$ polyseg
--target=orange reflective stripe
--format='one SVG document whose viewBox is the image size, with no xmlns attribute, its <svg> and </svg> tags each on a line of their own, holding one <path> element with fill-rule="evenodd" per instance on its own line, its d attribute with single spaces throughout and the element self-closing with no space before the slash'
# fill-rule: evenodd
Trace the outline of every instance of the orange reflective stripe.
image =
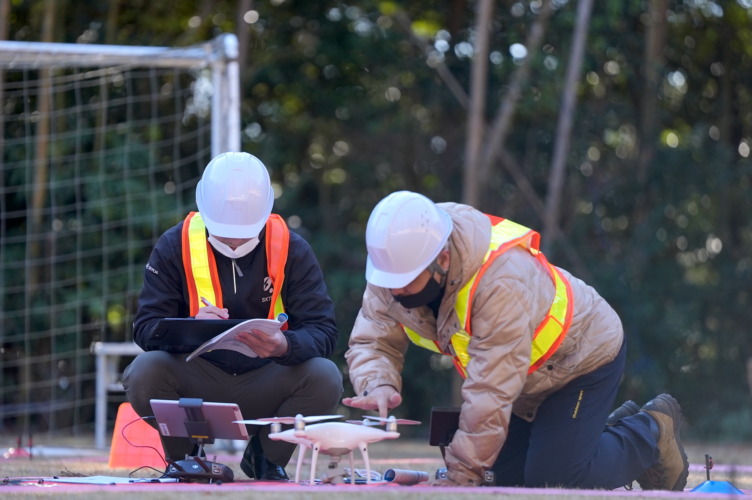
<svg viewBox="0 0 752 500">
<path fill-rule="evenodd" d="M 472 312 L 471 299 L 474 295 L 481 277 L 496 258 L 513 246 L 520 245 L 532 252 L 538 253 L 540 234 L 510 220 L 494 216 L 488 216 L 492 223 L 491 240 L 483 263 L 477 272 L 459 292 L 455 309 L 466 331 L 471 332 Z"/>
<path fill-rule="evenodd" d="M 194 303 L 197 303 L 199 299 L 198 294 L 193 276 L 190 253 L 189 249 L 190 247 L 190 235 L 189 231 L 190 221 L 197 212 L 190 212 L 184 221 L 181 236 L 182 261 L 186 276 L 187 289 L 189 298 L 190 316 L 195 316 L 194 307 Z"/>
<path fill-rule="evenodd" d="M 278 214 L 271 214 L 266 224 L 266 242 L 267 270 L 273 286 L 272 301 L 269 313 L 269 319 L 277 318 L 279 314 L 285 313 L 283 301 L 279 299 L 285 276 L 284 270 L 287 258 L 289 247 L 289 230 L 283 219 Z M 283 328 L 287 329 L 287 322 Z"/>
<path fill-rule="evenodd" d="M 189 298 L 190 315 L 195 316 L 203 305 L 200 299 L 204 297 L 219 308 L 223 307 L 222 292 L 215 259 L 206 236 L 205 226 L 199 212 L 190 212 L 184 221 L 181 237 L 183 266 L 185 271 Z M 283 219 L 278 214 L 271 214 L 266 224 L 266 237 L 267 271 L 273 287 L 272 298 L 268 318 L 275 318 L 285 310 L 280 295 L 285 276 L 284 270 L 289 250 L 289 230 Z"/>
<path fill-rule="evenodd" d="M 520 246 L 527 250 L 543 264 L 554 284 L 555 292 L 551 307 L 534 332 L 530 363 L 528 374 L 538 369 L 556 350 L 564 339 L 571 324 L 573 309 L 573 298 L 570 284 L 560 271 L 549 263 L 539 248 L 540 234 L 515 222 L 499 217 L 488 215 L 492 223 L 491 240 L 482 265 L 466 284 L 459 290 L 455 305 L 455 311 L 464 329 L 457 332 L 451 337 L 451 346 L 453 353 L 443 352 L 437 343 L 424 339 L 414 332 L 405 328 L 410 340 L 422 347 L 450 356 L 461 375 L 466 376 L 466 367 L 470 359 L 467 348 L 472 334 L 472 301 L 479 282 L 485 272 L 495 259 L 513 246 Z"/>
<path fill-rule="evenodd" d="M 210 249 L 206 236 L 204 224 L 199 212 L 192 212 L 185 218 L 182 234 L 182 255 L 189 295 L 190 316 L 195 316 L 203 305 L 200 300 L 202 296 L 218 307 L 223 307 L 221 293 L 216 293 L 215 290 L 220 290 L 218 274 L 216 268 L 216 264 L 213 253 Z"/>
<path fill-rule="evenodd" d="M 554 353 L 564 339 L 571 324 L 573 309 L 573 300 L 571 286 L 561 272 L 547 261 L 541 252 L 538 257 L 549 270 L 550 275 L 554 281 L 554 285 L 557 291 L 548 314 L 539 325 L 534 333 L 531 356 L 531 363 L 528 373 L 535 371 Z M 561 290 L 565 291 L 562 295 Z"/>
<path fill-rule="evenodd" d="M 465 379 L 467 378 L 467 374 L 466 365 L 463 365 L 457 358 L 453 357 L 452 360 L 454 364 L 455 368 L 462 378 Z"/>
</svg>

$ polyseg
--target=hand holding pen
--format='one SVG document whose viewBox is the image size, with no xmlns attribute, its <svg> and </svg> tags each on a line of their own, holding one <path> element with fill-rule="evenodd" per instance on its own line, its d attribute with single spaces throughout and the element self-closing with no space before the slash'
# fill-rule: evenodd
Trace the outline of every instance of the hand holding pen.
<svg viewBox="0 0 752 500">
<path fill-rule="evenodd" d="M 201 301 L 205 307 L 200 308 L 198 312 L 195 317 L 197 319 L 229 319 L 229 311 L 225 308 L 219 308 L 212 304 L 210 301 L 203 297 L 201 297 Z"/>
</svg>

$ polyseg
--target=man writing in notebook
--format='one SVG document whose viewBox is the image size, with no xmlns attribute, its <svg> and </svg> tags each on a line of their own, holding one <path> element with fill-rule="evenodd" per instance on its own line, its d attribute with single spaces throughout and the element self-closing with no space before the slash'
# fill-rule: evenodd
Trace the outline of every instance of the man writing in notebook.
<svg viewBox="0 0 752 500">
<path fill-rule="evenodd" d="M 150 399 L 200 398 L 208 402 L 237 403 L 245 419 L 333 413 L 342 392 L 342 374 L 329 358 L 335 347 L 338 335 L 334 317 L 334 308 L 318 263 L 308 242 L 288 228 L 281 217 L 271 213 L 274 195 L 266 167 L 255 157 L 246 153 L 224 153 L 211 160 L 195 190 L 198 209 L 162 235 L 154 247 L 144 272 L 144 282 L 134 323 L 134 341 L 144 349 L 156 324 L 163 318 L 230 319 L 275 318 L 281 313 L 288 314 L 287 328 L 270 335 L 257 331 L 244 332 L 238 337 L 259 356 L 249 357 L 231 350 L 214 350 L 186 363 L 187 354 L 196 347 L 167 345 L 140 354 L 125 370 L 123 382 L 129 402 L 140 416 L 151 416 Z M 251 479 L 287 480 L 285 469 L 295 445 L 268 439 L 268 427 L 258 429 L 245 450 L 240 467 Z M 161 437 L 167 457 L 179 461 L 194 450 L 188 438 Z"/>
</svg>

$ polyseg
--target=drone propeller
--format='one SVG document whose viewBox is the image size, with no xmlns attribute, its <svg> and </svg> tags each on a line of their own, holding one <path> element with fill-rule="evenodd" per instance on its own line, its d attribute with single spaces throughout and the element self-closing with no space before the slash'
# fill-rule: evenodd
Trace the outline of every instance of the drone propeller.
<svg viewBox="0 0 752 500">
<path fill-rule="evenodd" d="M 361 425 L 372 426 L 381 425 L 381 423 L 373 420 L 371 420 L 366 417 L 362 420 L 347 420 L 346 423 L 354 424 L 357 425 Z"/>
<path fill-rule="evenodd" d="M 254 425 L 266 425 L 274 423 L 292 425 L 298 422 L 310 423 L 319 421 L 340 418 L 344 417 L 341 415 L 306 416 L 298 415 L 294 417 L 272 417 L 253 420 L 243 420 L 233 421 L 236 423 L 240 423 Z"/>
<path fill-rule="evenodd" d="M 366 416 L 363 420 L 374 420 L 379 422 L 383 424 L 393 423 L 399 425 L 418 425 L 422 423 L 420 421 L 404 419 L 396 419 L 393 415 L 387 418 L 375 416 Z"/>
</svg>

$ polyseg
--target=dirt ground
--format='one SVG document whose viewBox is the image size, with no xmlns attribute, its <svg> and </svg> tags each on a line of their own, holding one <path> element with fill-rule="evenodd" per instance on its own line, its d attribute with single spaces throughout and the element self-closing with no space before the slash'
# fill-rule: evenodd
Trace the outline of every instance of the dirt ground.
<svg viewBox="0 0 752 500">
<path fill-rule="evenodd" d="M 90 476 L 157 478 L 163 471 L 149 468 L 139 470 L 108 467 L 108 450 L 98 450 L 90 446 L 82 446 L 79 440 L 57 440 L 54 444 L 41 440 L 32 447 L 33 456 L 13 455 L 14 439 L 0 439 L 0 451 L 11 457 L 0 459 L 0 478 L 8 478 L 7 484 L 13 483 L 12 478 L 38 478 Z M 727 481 L 748 494 L 752 493 L 752 443 L 723 444 L 701 443 L 684 443 L 690 462 L 690 473 L 685 493 L 707 481 L 708 472 L 705 468 L 705 455 L 712 455 L 714 468 L 709 472 L 711 481 L 715 483 Z M 382 474 L 389 469 L 403 469 L 425 471 L 431 478 L 437 469 L 443 465 L 439 450 L 424 443 L 412 441 L 393 441 L 373 444 L 369 447 L 372 469 Z M 349 498 L 385 498 L 400 490 L 399 498 L 440 500 L 446 494 L 446 498 L 471 498 L 471 492 L 458 490 L 449 495 L 451 489 L 439 489 L 424 487 L 402 487 L 386 490 L 373 490 L 369 487 L 353 491 L 342 491 L 344 484 L 328 492 L 326 500 L 333 500 L 342 494 Z M 102 493 L 99 489 L 75 488 L 39 488 L 18 490 L 19 486 L 10 486 L 3 492 L 4 485 L 0 485 L 0 497 L 10 498 L 31 493 L 39 496 L 100 498 Z M 144 492 L 132 493 L 109 491 L 117 496 L 145 498 L 166 498 L 177 493 L 185 500 L 206 495 L 207 491 L 197 486 L 191 490 L 175 490 L 176 486 L 163 485 L 158 492 Z M 246 478 L 238 466 L 242 451 L 229 452 L 226 447 L 207 446 L 208 457 L 231 467 L 239 484 Z M 264 491 L 254 487 L 254 498 L 261 495 L 264 499 L 287 498 L 310 498 L 322 489 L 276 491 L 272 488 Z M 561 499 L 591 497 L 594 493 L 574 490 L 553 490 L 522 491 L 531 498 L 546 498 L 549 494 Z M 635 482 L 633 491 L 622 489 L 611 492 L 601 492 L 603 498 L 615 498 L 641 496 L 655 496 L 658 492 L 641 492 Z M 226 498 L 247 498 L 248 490 L 235 491 L 224 487 L 221 497 Z M 320 479 L 328 474 L 326 457 L 320 457 L 317 475 Z M 504 488 L 475 488 L 475 496 L 497 490 L 504 492 Z M 365 467 L 357 451 L 355 455 L 355 469 Z M 505 492 L 515 498 L 521 497 L 520 489 Z M 305 461 L 302 476 L 307 478 L 309 462 Z M 295 472 L 295 462 L 287 466 L 288 475 Z M 339 467 L 349 467 L 348 459 L 344 458 Z M 683 496 L 680 493 L 659 492 L 664 494 Z M 210 490 L 213 496 L 221 491 Z M 691 494 L 692 498 L 705 495 Z M 342 482 L 335 477 L 334 482 Z"/>
</svg>

